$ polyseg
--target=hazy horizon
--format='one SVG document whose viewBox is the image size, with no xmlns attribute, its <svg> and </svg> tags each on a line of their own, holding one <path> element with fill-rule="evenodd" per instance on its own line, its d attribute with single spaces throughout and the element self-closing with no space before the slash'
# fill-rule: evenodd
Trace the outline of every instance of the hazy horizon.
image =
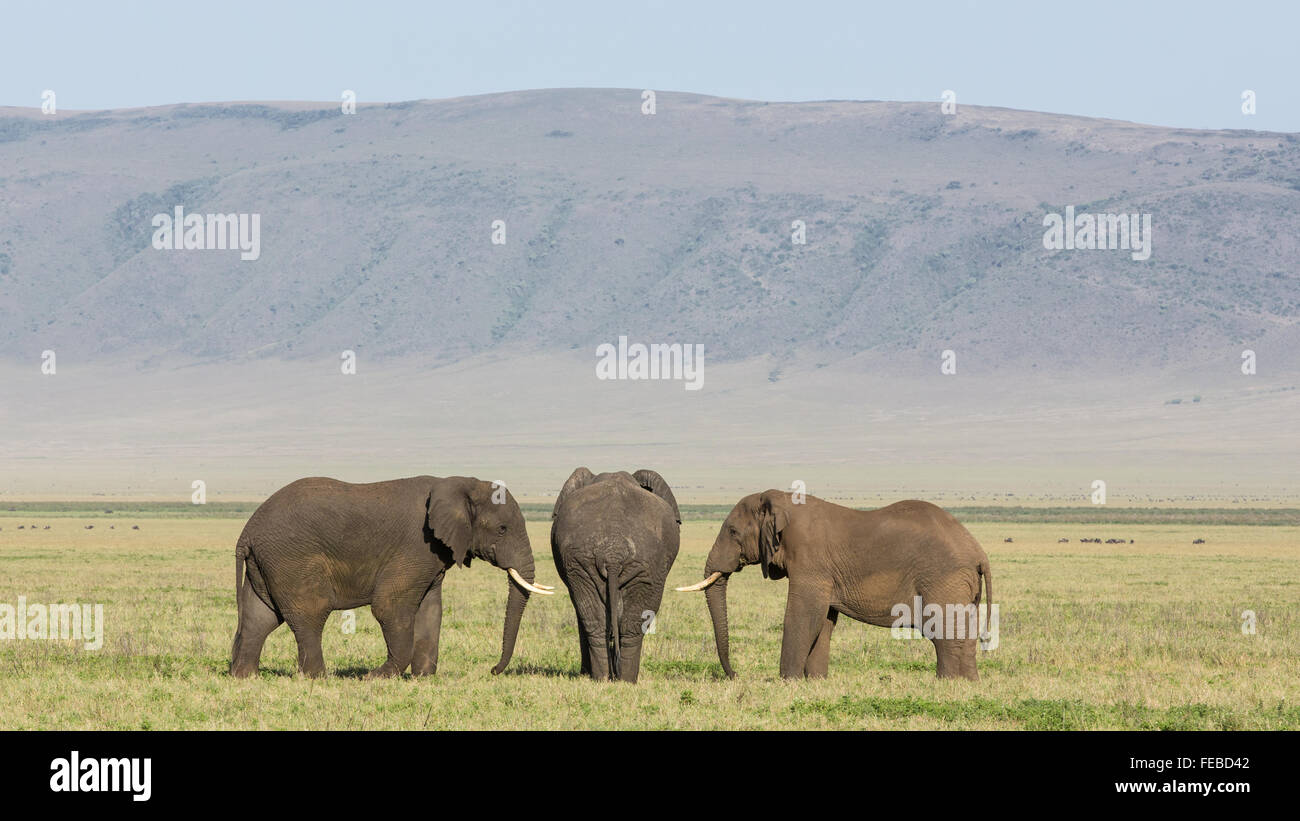
<svg viewBox="0 0 1300 821">
<path fill-rule="evenodd" d="M 645 89 L 611 86 L 526 88 L 475 93 L 445 97 L 392 100 L 355 101 L 358 109 L 459 101 L 519 94 L 559 92 L 622 92 L 639 94 L 646 90 L 665 95 L 707 97 L 720 100 L 768 105 L 897 103 L 903 105 L 941 105 L 943 100 L 825 99 L 791 100 L 775 100 L 715 95 L 684 89 Z M 271 106 L 310 110 L 320 109 L 332 112 L 339 108 L 340 102 L 324 99 L 226 99 L 205 101 L 184 100 L 147 105 L 100 108 L 73 109 L 60 106 L 58 112 L 66 116 L 122 113 L 179 107 L 228 106 Z M 1172 126 L 1140 120 L 1093 116 L 1064 111 L 1017 108 L 1005 105 L 963 102 L 958 105 L 978 110 L 1003 110 L 1015 113 L 1049 115 L 1146 127 L 1167 128 Z M 1300 133 L 1300 123 L 1297 130 L 1291 131 L 1250 127 L 1233 127 L 1193 129 L 1209 133 L 1223 131 L 1249 134 L 1289 136 Z M 43 116 L 39 101 L 31 105 L 0 105 L 0 112 L 19 113 L 36 117 Z"/>
<path fill-rule="evenodd" d="M 1259 2 L 1234 3 L 1231 28 L 1221 24 L 1222 7 L 1208 2 L 1091 5 L 1083 21 L 1071 6 L 1018 2 L 997 4 L 951 3 L 921 7 L 814 1 L 794 9 L 774 1 L 748 4 L 744 15 L 724 6 L 671 2 L 642 4 L 634 16 L 592 1 L 542 7 L 505 1 L 464 6 L 409 3 L 371 3 L 361 15 L 338 1 L 302 7 L 231 0 L 215 15 L 206 7 L 154 2 L 124 7 L 69 3 L 57 19 L 42 5 L 6 9 L 8 30 L 30 35 L 12 37 L 0 57 L 0 106 L 39 107 L 44 90 L 54 90 L 59 106 L 70 111 L 236 101 L 337 101 L 344 89 L 354 90 L 360 103 L 440 99 L 549 88 L 639 88 L 776 102 L 843 100 L 935 101 L 952 89 L 959 103 L 1068 114 L 1182 128 L 1237 128 L 1294 133 L 1300 130 L 1300 95 L 1294 85 L 1294 50 L 1289 39 L 1300 23 L 1300 7 Z M 1256 94 L 1255 114 L 1243 114 L 1241 94 L 1248 89 Z M 1096 41 L 1124 59 L 1095 60 Z"/>
</svg>

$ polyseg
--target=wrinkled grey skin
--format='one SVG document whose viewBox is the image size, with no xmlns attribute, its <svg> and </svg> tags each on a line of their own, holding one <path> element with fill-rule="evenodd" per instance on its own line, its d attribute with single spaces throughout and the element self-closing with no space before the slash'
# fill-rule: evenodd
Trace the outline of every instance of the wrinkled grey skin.
<svg viewBox="0 0 1300 821">
<path fill-rule="evenodd" d="M 534 563 L 522 513 L 510 493 L 474 478 L 423 476 L 368 484 L 353 484 L 327 478 L 302 478 L 277 491 L 252 514 L 236 545 L 236 585 L 239 622 L 232 648 L 231 674 L 240 678 L 255 673 L 265 639 L 280 623 L 287 621 L 297 640 L 299 670 L 312 677 L 325 674 L 320 637 L 329 612 L 370 605 L 383 630 L 388 658 L 370 677 L 398 676 L 409 666 L 416 676 L 436 672 L 442 608 L 441 587 L 446 569 L 454 564 L 468 567 L 478 557 L 505 571 L 512 567 L 531 584 L 534 579 Z M 509 587 L 501 658 L 492 673 L 503 671 L 511 658 L 528 593 L 507 576 Z"/>
<path fill-rule="evenodd" d="M 854 510 L 808 495 L 797 504 L 789 491 L 772 490 L 743 497 L 726 518 L 705 563 L 705 578 L 716 572 L 722 576 L 705 590 L 723 673 L 734 678 L 729 655 L 727 585 L 730 575 L 748 565 L 759 564 L 765 578 L 789 579 L 779 673 L 786 678 L 827 676 L 830 640 L 839 614 L 876 626 L 891 627 L 896 617 L 891 608 L 900 603 L 912 608 L 917 595 L 925 605 L 980 606 L 982 578 L 989 608 L 993 602 L 991 568 L 986 553 L 972 535 L 948 512 L 928 502 L 911 500 L 868 511 Z M 939 678 L 959 677 L 977 680 L 976 657 L 978 636 L 968 635 L 962 638 L 933 638 Z M 914 623 L 902 626 L 922 627 L 921 614 L 913 613 Z"/>
<path fill-rule="evenodd" d="M 679 548 L 680 514 L 671 490 L 658 473 L 650 470 L 593 474 L 585 467 L 576 468 L 561 490 L 553 510 L 552 551 L 558 573 L 569 590 L 577 617 L 583 673 L 599 680 L 637 681 L 644 629 L 660 607 L 665 581 Z"/>
</svg>

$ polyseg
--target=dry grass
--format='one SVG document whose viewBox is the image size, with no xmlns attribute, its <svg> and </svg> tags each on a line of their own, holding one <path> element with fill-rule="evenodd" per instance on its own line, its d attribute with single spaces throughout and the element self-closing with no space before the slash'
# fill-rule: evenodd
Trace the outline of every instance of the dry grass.
<svg viewBox="0 0 1300 821">
<path fill-rule="evenodd" d="M 736 681 L 721 680 L 703 596 L 669 593 L 646 647 L 640 684 L 632 686 L 579 679 L 574 615 L 562 587 L 552 600 L 530 602 L 515 658 L 506 674 L 494 678 L 487 673 L 499 650 L 506 577 L 488 566 L 452 571 L 446 586 L 441 664 L 437 677 L 369 682 L 359 676 L 385 656 L 379 627 L 363 609 L 354 635 L 342 635 L 337 612 L 325 632 L 328 678 L 312 681 L 296 676 L 293 635 L 283 626 L 268 640 L 260 678 L 235 682 L 225 672 L 235 619 L 232 551 L 242 520 L 0 517 L 0 601 L 103 603 L 105 610 L 105 646 L 92 653 L 71 642 L 0 641 L 0 728 L 393 728 L 1001 728 L 1300 728 L 1300 528 L 1239 526 L 974 524 L 970 527 L 991 555 L 1001 613 L 1001 645 L 980 657 L 980 683 L 937 681 L 929 642 L 891 640 L 888 631 L 842 620 L 836 631 L 828 680 L 785 682 L 776 677 L 786 585 L 747 571 L 733 578 L 730 600 Z M 718 524 L 688 520 L 670 585 L 697 579 Z M 541 580 L 558 584 L 549 555 L 547 522 L 529 523 Z M 1078 544 L 1078 537 L 1134 538 L 1134 545 Z M 1257 613 L 1257 635 L 1242 635 L 1240 613 Z M 16 530 L 20 523 L 53 529 Z"/>
</svg>

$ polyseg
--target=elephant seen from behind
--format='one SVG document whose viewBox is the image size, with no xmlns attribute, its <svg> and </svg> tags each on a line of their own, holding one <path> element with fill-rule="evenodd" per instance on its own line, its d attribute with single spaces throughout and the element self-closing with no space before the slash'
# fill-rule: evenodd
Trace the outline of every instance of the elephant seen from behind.
<svg viewBox="0 0 1300 821">
<path fill-rule="evenodd" d="M 570 592 L 576 614 L 580 645 L 582 673 L 598 680 L 637 681 L 644 633 L 660 608 L 666 578 L 679 549 L 681 516 L 671 488 L 655 470 L 594 474 L 584 466 L 574 470 L 558 495 L 553 511 L 551 546 L 558 574 Z"/>
</svg>

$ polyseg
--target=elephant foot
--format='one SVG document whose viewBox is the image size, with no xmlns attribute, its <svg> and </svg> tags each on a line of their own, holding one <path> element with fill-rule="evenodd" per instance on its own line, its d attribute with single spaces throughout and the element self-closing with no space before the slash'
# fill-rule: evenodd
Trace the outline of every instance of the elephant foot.
<svg viewBox="0 0 1300 821">
<path fill-rule="evenodd" d="M 936 678 L 941 679 L 962 679 L 972 681 L 978 681 L 979 677 L 977 673 L 973 672 L 955 672 L 944 671 L 936 673 Z"/>
<path fill-rule="evenodd" d="M 401 671 L 397 670 L 395 666 L 388 663 L 386 663 L 371 671 L 365 676 L 365 680 L 371 680 L 385 678 L 389 678 L 400 675 Z"/>
</svg>

